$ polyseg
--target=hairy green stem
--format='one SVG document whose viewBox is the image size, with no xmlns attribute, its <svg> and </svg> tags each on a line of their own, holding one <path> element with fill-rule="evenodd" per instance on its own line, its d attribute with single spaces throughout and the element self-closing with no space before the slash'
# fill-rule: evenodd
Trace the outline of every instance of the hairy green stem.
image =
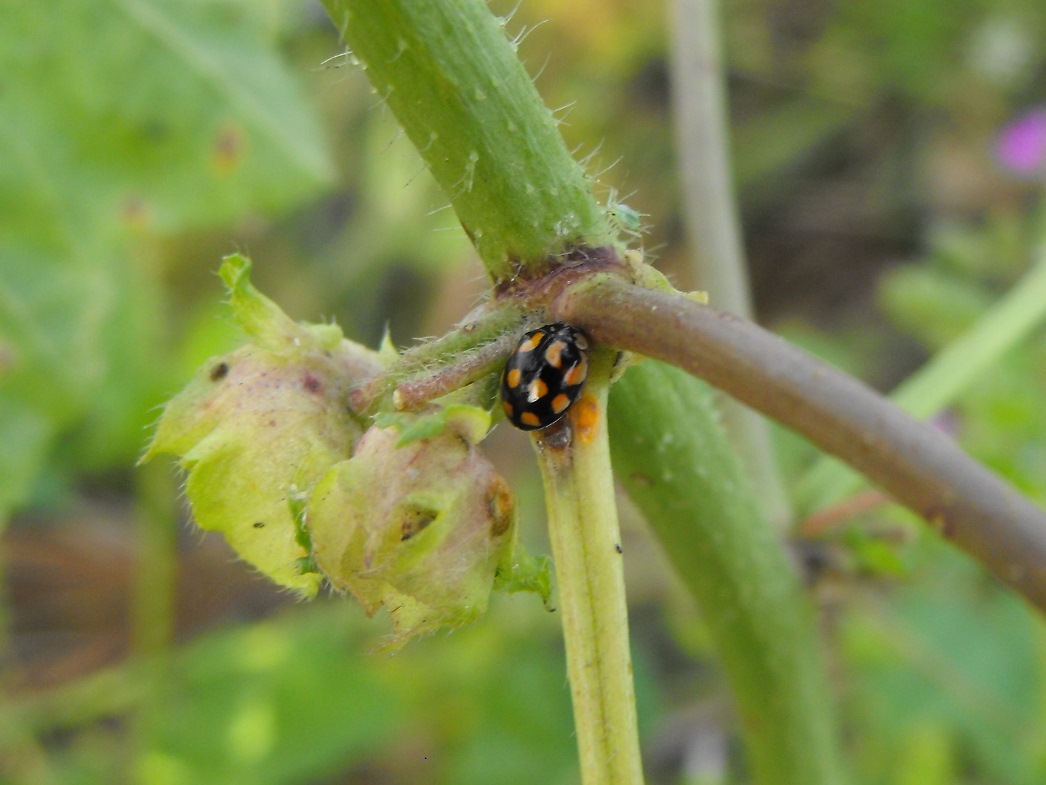
<svg viewBox="0 0 1046 785">
<path fill-rule="evenodd" d="M 595 353 L 585 392 L 561 426 L 540 431 L 534 440 L 545 490 L 547 511 L 563 624 L 583 785 L 639 785 L 643 781 L 636 720 L 621 547 L 609 453 L 605 406 L 614 352 Z"/>
<path fill-rule="evenodd" d="M 588 176 L 567 150 L 551 113 L 545 106 L 502 29 L 504 22 L 490 13 L 484 0 L 324 0 L 324 5 L 354 55 L 364 65 L 374 89 L 394 114 L 445 192 L 495 282 L 510 280 L 523 268 L 540 265 L 573 245 L 605 246 L 613 240 L 611 229 L 591 190 Z"/>
<path fill-rule="evenodd" d="M 511 349 L 511 343 L 525 319 L 525 309 L 509 301 L 477 309 L 467 317 L 452 331 L 437 339 L 422 343 L 405 351 L 383 371 L 353 387 L 348 395 L 350 405 L 355 412 L 370 412 L 388 394 L 396 393 L 396 408 L 412 409 L 427 401 L 465 385 L 490 372 L 493 365 L 506 356 Z M 443 380 L 433 380 L 434 374 L 443 375 Z"/>
</svg>

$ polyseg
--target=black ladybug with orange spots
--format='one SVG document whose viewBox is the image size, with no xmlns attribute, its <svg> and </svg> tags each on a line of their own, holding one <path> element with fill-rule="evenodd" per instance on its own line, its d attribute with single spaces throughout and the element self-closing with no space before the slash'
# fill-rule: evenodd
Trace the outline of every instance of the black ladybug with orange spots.
<svg viewBox="0 0 1046 785">
<path fill-rule="evenodd" d="M 548 427 L 562 418 L 578 397 L 588 372 L 588 340 L 583 332 L 565 323 L 557 322 L 526 333 L 508 360 L 501 381 L 502 406 L 509 421 L 521 430 L 534 430 Z"/>
</svg>

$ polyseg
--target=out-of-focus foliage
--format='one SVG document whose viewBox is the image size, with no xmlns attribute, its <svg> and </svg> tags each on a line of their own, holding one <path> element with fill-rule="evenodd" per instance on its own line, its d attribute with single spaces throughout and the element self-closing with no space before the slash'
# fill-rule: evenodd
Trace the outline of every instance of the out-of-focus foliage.
<svg viewBox="0 0 1046 785">
<path fill-rule="evenodd" d="M 251 3 L 127 2 L 104 6 L 72 0 L 48 5 L 15 3 L 5 10 L 0 42 L 0 66 L 7 75 L 0 98 L 0 346 L 4 355 L 0 401 L 0 518 L 26 497 L 38 475 L 68 465 L 96 469 L 125 465 L 140 447 L 142 429 L 169 378 L 154 352 L 166 331 L 161 269 L 168 264 L 149 247 L 158 236 L 229 224 L 250 212 L 288 209 L 332 180 L 333 168 L 315 115 L 289 70 L 273 50 L 265 19 Z"/>
<path fill-rule="evenodd" d="M 1020 224 L 1010 215 L 992 219 L 977 228 L 948 228 L 932 240 L 930 257 L 922 263 L 898 268 L 883 279 L 881 298 L 885 312 L 897 326 L 914 337 L 929 351 L 939 349 L 967 329 L 1021 274 L 1029 253 L 1042 253 L 1042 240 L 1046 232 L 1040 210 Z M 1046 336 L 1040 328 L 1033 339 L 1013 349 L 983 378 L 978 380 L 949 413 L 955 433 L 974 454 L 1034 498 L 1046 502 L 1046 407 L 1042 406 L 1046 385 Z"/>
<path fill-rule="evenodd" d="M 398 343 L 441 330 L 471 306 L 485 284 L 442 197 L 316 9 L 294 2 L 136 0 L 7 4 L 0 17 L 0 518 L 17 513 L 6 537 L 4 692 L 0 715 L 0 779 L 20 783 L 203 782 L 326 783 L 574 782 L 574 742 L 556 618 L 531 600 L 500 597 L 479 625 L 412 644 L 394 658 L 366 654 L 381 637 L 343 598 L 296 606 L 254 580 L 210 539 L 188 537 L 176 551 L 137 557 L 143 530 L 177 489 L 154 487 L 131 472 L 161 401 L 183 385 L 205 358 L 230 351 L 234 329 L 219 315 L 217 261 L 232 250 L 249 249 L 259 285 L 298 319 L 336 318 L 350 338 L 375 346 L 387 324 Z M 1001 170 L 992 143 L 1009 121 L 1046 101 L 1046 7 L 1039 0 L 812 3 L 755 1 L 722 7 L 734 160 L 759 311 L 765 320 L 886 390 L 965 329 L 1020 277 L 1042 237 L 1042 181 Z M 906 516 L 879 505 L 835 524 L 802 548 L 825 619 L 855 782 L 880 785 L 1032 785 L 1046 781 L 1046 640 L 1040 619 Z M 571 146 L 587 156 L 601 198 L 614 195 L 644 217 L 647 249 L 670 275 L 685 269 L 666 67 L 669 13 L 658 5 L 617 1 L 495 3 L 512 33 L 528 31 L 519 49 Z M 642 724 L 653 783 L 746 780 L 724 751 L 732 729 L 706 633 L 637 524 L 625 533 Z M 969 451 L 1040 501 L 1046 497 L 1046 340 L 1041 330 L 1007 355 L 940 420 Z M 521 537 L 540 552 L 542 523 L 525 441 L 497 431 L 495 460 L 522 499 Z M 782 436 L 786 476 L 797 479 L 813 456 L 808 444 Z M 144 644 L 143 629 L 163 629 L 177 644 Z M 174 598 L 154 579 L 178 571 Z"/>
<path fill-rule="evenodd" d="M 1046 772 L 1041 753 L 1041 740 L 1046 730 L 1046 706 L 1039 686 L 1043 677 L 1041 622 L 1033 618 L 1021 602 L 994 587 L 968 561 L 938 543 L 922 542 L 910 548 L 911 572 L 887 597 L 868 595 L 854 603 L 839 631 L 840 655 L 850 663 L 846 703 L 853 722 L 862 729 L 853 749 L 865 782 L 972 782 L 1039 783 Z"/>
</svg>

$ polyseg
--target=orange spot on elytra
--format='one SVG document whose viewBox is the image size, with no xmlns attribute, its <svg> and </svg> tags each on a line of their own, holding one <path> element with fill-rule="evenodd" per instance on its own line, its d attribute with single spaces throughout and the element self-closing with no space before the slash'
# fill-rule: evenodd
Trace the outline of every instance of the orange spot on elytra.
<svg viewBox="0 0 1046 785">
<path fill-rule="evenodd" d="M 539 332 L 523 339 L 517 347 L 517 352 L 522 353 L 531 351 L 539 345 L 545 334 Z"/>
<path fill-rule="evenodd" d="M 541 423 L 537 415 L 528 411 L 522 413 L 519 418 L 520 422 L 531 427 L 538 427 Z"/>
<path fill-rule="evenodd" d="M 562 364 L 562 353 L 566 348 L 566 344 L 562 341 L 557 340 L 549 346 L 545 353 L 545 361 L 554 368 L 560 368 Z"/>
<path fill-rule="evenodd" d="M 586 358 L 582 358 L 580 362 L 567 371 L 563 380 L 565 386 L 575 386 L 581 383 L 586 377 L 588 369 L 588 363 Z"/>
<path fill-rule="evenodd" d="M 540 379 L 535 379 L 530 385 L 528 393 L 528 402 L 533 403 L 544 397 L 548 392 L 547 384 Z"/>
<path fill-rule="evenodd" d="M 507 401 L 502 401 L 502 407 L 507 417 L 512 418 L 514 411 L 512 404 Z"/>
<path fill-rule="evenodd" d="M 521 378 L 521 371 L 517 368 L 512 368 L 506 376 L 506 383 L 509 388 L 515 388 L 520 384 Z"/>
<path fill-rule="evenodd" d="M 560 393 L 551 401 L 551 407 L 556 415 L 561 413 L 570 405 L 570 399 L 566 394 Z"/>
</svg>

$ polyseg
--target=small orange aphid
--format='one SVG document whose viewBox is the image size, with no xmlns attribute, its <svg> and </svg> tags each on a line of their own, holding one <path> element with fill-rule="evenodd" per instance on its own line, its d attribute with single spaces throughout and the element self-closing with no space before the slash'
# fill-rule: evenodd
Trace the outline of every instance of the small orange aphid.
<svg viewBox="0 0 1046 785">
<path fill-rule="evenodd" d="M 585 395 L 574 405 L 573 421 L 577 438 L 580 443 L 587 443 L 594 439 L 597 433 L 601 415 L 601 408 L 597 399 L 591 395 Z"/>
</svg>

